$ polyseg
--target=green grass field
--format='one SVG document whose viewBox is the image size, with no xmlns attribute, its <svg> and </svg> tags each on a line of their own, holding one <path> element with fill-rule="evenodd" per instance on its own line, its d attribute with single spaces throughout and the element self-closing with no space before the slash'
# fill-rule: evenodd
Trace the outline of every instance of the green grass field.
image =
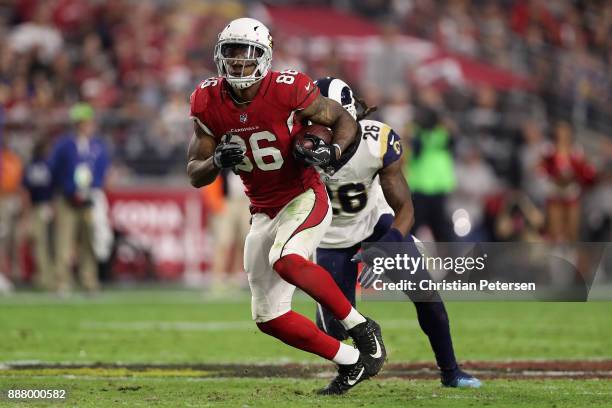
<svg viewBox="0 0 612 408">
<path fill-rule="evenodd" d="M 200 293 L 192 291 L 108 291 L 95 298 L 76 297 L 64 300 L 40 294 L 26 293 L 0 299 L 0 406 L 72 406 L 76 407 L 121 406 L 137 407 L 218 406 L 449 406 L 458 407 L 479 406 L 548 407 L 612 406 L 612 382 L 611 378 L 587 379 L 503 378 L 488 379 L 481 390 L 444 390 L 435 379 L 408 379 L 389 376 L 365 382 L 344 397 L 317 397 L 312 392 L 328 382 L 334 366 L 322 365 L 321 372 L 300 377 L 301 364 L 321 363 L 320 359 L 290 348 L 258 331 L 250 319 L 248 296 L 234 296 L 230 301 L 209 301 Z M 475 302 L 448 304 L 456 352 L 460 361 L 565 360 L 612 360 L 612 303 L 512 303 Z M 428 362 L 435 366 L 427 339 L 420 331 L 412 305 L 394 302 L 364 302 L 359 309 L 381 322 L 389 354 L 389 363 Z M 66 401 L 8 401 L 5 391 L 15 389 L 67 389 Z M 212 363 L 250 364 L 251 373 L 227 375 L 205 368 Z M 258 371 L 257 364 L 281 364 L 297 363 L 294 374 L 266 376 Z M 315 308 L 307 298 L 298 295 L 293 306 L 298 311 L 312 317 Z M 57 363 L 81 365 L 61 367 Z M 112 368 L 109 363 L 124 365 Z"/>
</svg>

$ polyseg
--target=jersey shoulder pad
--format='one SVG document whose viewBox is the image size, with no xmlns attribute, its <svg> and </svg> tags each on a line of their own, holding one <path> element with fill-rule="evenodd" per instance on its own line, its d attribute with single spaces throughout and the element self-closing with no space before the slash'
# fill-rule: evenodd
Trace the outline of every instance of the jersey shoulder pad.
<svg viewBox="0 0 612 408">
<path fill-rule="evenodd" d="M 221 85 L 223 78 L 219 77 L 211 77 L 201 82 L 192 93 L 190 97 L 191 113 L 201 113 L 205 111 L 211 99 L 215 99 L 220 93 Z"/>
<path fill-rule="evenodd" d="M 386 167 L 400 158 L 403 151 L 400 137 L 390 126 L 382 122 L 371 120 L 360 120 L 362 142 L 367 146 L 369 154 L 375 159 L 379 161 L 381 168 Z"/>
<path fill-rule="evenodd" d="M 287 102 L 291 110 L 299 110 L 304 109 L 310 105 L 316 98 L 319 94 L 319 90 L 310 77 L 303 73 L 296 70 L 287 69 L 279 72 L 274 71 L 271 79 L 276 91 L 276 95 L 279 99 Z"/>
<path fill-rule="evenodd" d="M 215 99 L 220 95 L 221 83 L 223 79 L 219 77 L 211 77 L 200 83 L 192 93 L 190 97 L 190 116 L 208 133 L 212 134 L 209 128 L 206 124 L 209 120 L 206 116 L 207 109 L 210 105 L 211 101 Z"/>
</svg>

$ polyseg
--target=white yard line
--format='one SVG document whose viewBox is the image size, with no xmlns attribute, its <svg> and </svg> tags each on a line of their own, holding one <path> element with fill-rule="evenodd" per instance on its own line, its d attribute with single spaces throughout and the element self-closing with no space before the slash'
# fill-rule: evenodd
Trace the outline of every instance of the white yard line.
<svg viewBox="0 0 612 408">
<path fill-rule="evenodd" d="M 161 321 L 102 321 L 88 320 L 80 322 L 79 328 L 89 330 L 107 330 L 144 331 L 153 330 L 176 331 L 203 331 L 207 332 L 256 330 L 255 322 L 249 321 L 169 321 L 165 322 Z M 396 320 L 382 320 L 378 322 L 383 328 L 392 329 L 417 329 L 418 323 L 411 319 L 398 319 Z"/>
</svg>

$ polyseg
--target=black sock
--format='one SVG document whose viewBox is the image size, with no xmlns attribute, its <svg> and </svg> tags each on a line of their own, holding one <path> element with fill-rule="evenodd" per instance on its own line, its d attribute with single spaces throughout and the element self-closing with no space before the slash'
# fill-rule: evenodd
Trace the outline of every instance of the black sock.
<svg viewBox="0 0 612 408">
<path fill-rule="evenodd" d="M 428 336 L 430 343 L 435 355 L 438 366 L 442 371 L 443 375 L 452 373 L 458 368 L 453 348 L 450 331 L 448 316 L 443 303 L 441 302 L 415 302 L 419 324 L 424 333 Z"/>
</svg>

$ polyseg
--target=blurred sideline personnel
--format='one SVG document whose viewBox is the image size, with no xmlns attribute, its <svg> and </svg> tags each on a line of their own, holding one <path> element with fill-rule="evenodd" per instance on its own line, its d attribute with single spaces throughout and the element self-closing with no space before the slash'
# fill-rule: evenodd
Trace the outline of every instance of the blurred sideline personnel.
<svg viewBox="0 0 612 408">
<path fill-rule="evenodd" d="M 249 230 L 250 222 L 249 202 L 243 190 L 240 178 L 229 169 L 225 169 L 220 172 L 221 177 L 217 180 L 221 181 L 221 206 L 216 212 L 212 222 L 212 227 L 214 239 L 214 257 L 212 267 L 212 279 L 210 290 L 213 295 L 220 295 L 227 294 L 240 285 L 238 278 L 245 275 L 236 272 L 242 271 L 242 259 L 244 251 L 244 242 Z"/>
<path fill-rule="evenodd" d="M 322 95 L 337 101 L 357 120 L 361 128 L 361 135 L 334 166 L 333 175 L 321 174 L 330 195 L 333 211 L 332 223 L 315 254 L 317 262 L 331 273 L 336 282 L 355 307 L 355 291 L 358 269 L 354 259 L 363 242 L 399 243 L 404 241 L 411 249 L 410 253 L 419 256 L 413 236 L 409 233 L 414 219 L 414 212 L 409 188 L 402 173 L 400 158 L 402 153 L 401 141 L 397 133 L 385 123 L 364 119 L 372 109 L 363 104 L 363 112 L 357 115 L 356 100 L 350 87 L 340 79 L 328 77 L 315 81 Z M 480 387 L 480 381 L 459 369 L 453 349 L 447 312 L 437 293 L 433 293 L 435 301 L 414 301 L 420 326 L 429 339 L 441 372 L 442 385 L 452 387 Z M 329 334 L 340 340 L 348 339 L 346 331 L 324 307 L 317 305 L 317 324 Z"/>
<path fill-rule="evenodd" d="M 79 103 L 70 109 L 70 118 L 75 127 L 74 132 L 64 136 L 56 142 L 50 158 L 50 164 L 54 186 L 60 193 L 56 200 L 55 250 L 56 258 L 56 288 L 59 293 L 68 293 L 72 288 L 72 257 L 76 255 L 81 283 L 84 289 L 91 293 L 95 292 L 99 289 L 98 268 L 94 250 L 94 220 L 93 208 L 96 191 L 103 188 L 106 174 L 109 164 L 109 159 L 106 146 L 102 139 L 96 136 L 96 127 L 93 108 L 89 104 Z"/>
<path fill-rule="evenodd" d="M 189 145 L 187 171 L 193 186 L 199 187 L 212 183 L 223 168 L 232 168 L 240 175 L 251 203 L 252 224 L 245 243 L 244 263 L 252 293 L 252 316 L 260 330 L 296 348 L 319 355 L 338 364 L 338 376 L 326 387 L 318 392 L 325 394 L 340 394 L 380 371 L 386 355 L 379 326 L 353 308 L 326 270 L 309 260 L 331 221 L 331 210 L 325 189 L 316 170 L 294 158 L 292 135 L 302 128 L 301 121 L 308 120 L 330 127 L 333 131 L 333 145 L 321 145 L 317 149 L 304 151 L 301 157 L 304 162 L 325 167 L 334 164 L 355 139 L 358 123 L 336 102 L 320 96 L 318 89 L 307 75 L 291 70 L 271 72 L 272 39 L 267 28 L 259 20 L 240 18 L 229 23 L 219 35 L 214 57 L 220 77 L 205 79 L 191 95 L 191 115 L 194 121 L 194 134 Z M 357 349 L 339 341 L 321 331 L 312 321 L 291 310 L 291 301 L 296 285 L 327 308 L 341 323 L 355 342 Z"/>
<path fill-rule="evenodd" d="M 454 241 L 453 229 L 447 213 L 448 196 L 455 188 L 456 184 L 453 155 L 451 150 L 453 142 L 450 132 L 441 122 L 438 114 L 433 108 L 423 107 L 416 112 L 415 127 L 411 145 L 411 154 L 407 160 L 404 171 L 412 192 L 416 217 L 411 232 L 416 235 L 417 231 L 423 226 L 429 226 L 436 241 L 441 242 L 449 242 Z"/>
<path fill-rule="evenodd" d="M 53 196 L 53 188 L 51 170 L 49 164 L 49 141 L 45 138 L 38 139 L 34 146 L 31 160 L 24 170 L 23 185 L 27 192 L 28 208 L 30 224 L 30 235 L 32 239 L 33 249 L 36 266 L 36 285 L 44 289 L 49 290 L 54 289 L 54 267 L 50 244 L 51 227 L 53 216 L 52 200 Z"/>
<path fill-rule="evenodd" d="M 0 293 L 10 292 L 13 287 L 10 279 L 12 276 L 16 267 L 17 241 L 17 217 L 20 211 L 21 189 L 20 190 L 23 169 L 23 165 L 21 159 L 5 145 L 1 132 L 1 127 L 2 123 L 0 119 Z"/>
<path fill-rule="evenodd" d="M 551 188 L 547 197 L 546 207 L 547 213 L 547 228 L 549 237 L 554 243 L 575 242 L 579 241 L 581 203 L 583 196 L 584 190 L 594 184 L 596 177 L 595 170 L 588 161 L 582 149 L 574 143 L 571 125 L 564 121 L 559 121 L 556 125 L 553 133 L 554 143 L 548 150 L 542 159 L 541 165 L 551 184 Z"/>
</svg>

